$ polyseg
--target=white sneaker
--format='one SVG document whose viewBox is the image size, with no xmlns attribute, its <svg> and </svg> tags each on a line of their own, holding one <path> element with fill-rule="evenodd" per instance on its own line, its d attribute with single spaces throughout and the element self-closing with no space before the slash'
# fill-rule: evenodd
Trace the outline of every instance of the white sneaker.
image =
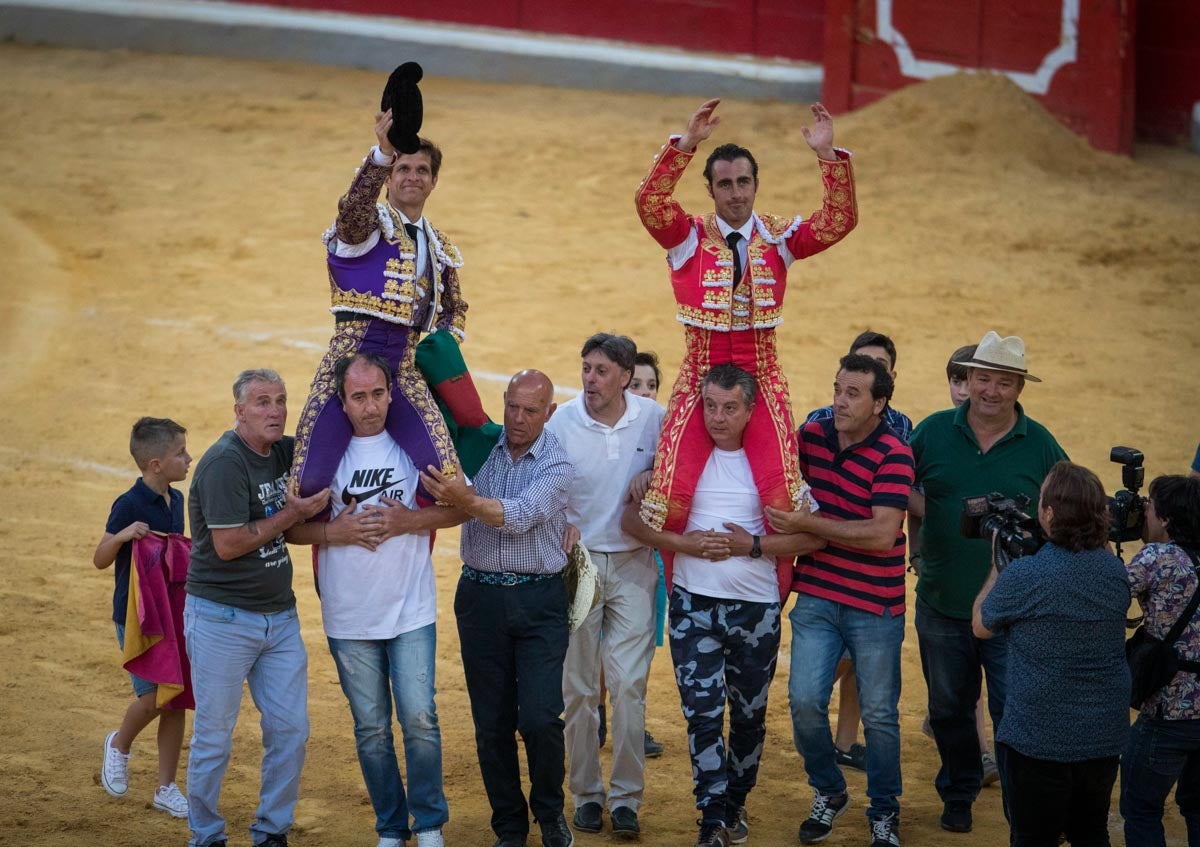
<svg viewBox="0 0 1200 847">
<path fill-rule="evenodd" d="M 993 784 L 1000 779 L 997 765 L 991 753 L 985 752 L 981 754 L 982 780 L 982 784 L 985 786 Z"/>
<path fill-rule="evenodd" d="M 422 831 L 416 833 L 418 847 L 444 847 L 444 840 L 440 828 Z"/>
<path fill-rule="evenodd" d="M 132 756 L 120 752 L 111 745 L 118 731 L 114 731 L 109 733 L 104 742 L 104 753 L 101 772 L 101 781 L 105 790 L 113 797 L 124 797 L 128 790 L 128 760 Z"/>
<path fill-rule="evenodd" d="M 189 805 L 185 796 L 181 793 L 176 784 L 172 782 L 169 786 L 159 786 L 156 790 L 153 801 L 153 807 L 164 811 L 176 818 L 187 818 L 189 813 Z"/>
<path fill-rule="evenodd" d="M 391 837 L 380 837 L 377 847 L 405 847 L 406 843 L 405 841 L 399 838 Z"/>
</svg>

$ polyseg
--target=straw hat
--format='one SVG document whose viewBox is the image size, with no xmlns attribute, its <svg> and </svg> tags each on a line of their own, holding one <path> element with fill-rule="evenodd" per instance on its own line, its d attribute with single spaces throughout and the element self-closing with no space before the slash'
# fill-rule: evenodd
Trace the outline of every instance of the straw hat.
<svg viewBox="0 0 1200 847">
<path fill-rule="evenodd" d="M 568 620 L 570 632 L 575 632 L 599 599 L 598 587 L 598 572 L 586 548 L 582 543 L 576 543 L 571 552 L 563 572 L 568 596 Z"/>
<path fill-rule="evenodd" d="M 989 331 L 980 342 L 973 358 L 960 362 L 967 367 L 972 368 L 1005 372 L 1019 375 L 1030 381 L 1041 383 L 1041 379 L 1029 373 L 1026 368 L 1025 349 L 1023 340 L 1017 336 L 1001 337 L 994 331 Z"/>
</svg>

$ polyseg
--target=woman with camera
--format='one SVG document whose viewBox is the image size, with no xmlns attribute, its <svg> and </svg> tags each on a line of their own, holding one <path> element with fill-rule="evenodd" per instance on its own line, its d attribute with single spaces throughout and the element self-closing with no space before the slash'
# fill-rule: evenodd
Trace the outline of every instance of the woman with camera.
<svg viewBox="0 0 1200 847">
<path fill-rule="evenodd" d="M 1162 822 L 1165 799 L 1177 781 L 1176 801 L 1186 822 L 1189 846 L 1200 846 L 1200 673 L 1181 669 L 1170 682 L 1143 701 L 1122 760 L 1120 805 L 1127 845 L 1134 847 L 1155 847 L 1166 844 Z M 1151 483 L 1146 504 L 1143 539 L 1147 542 L 1127 566 L 1130 587 L 1145 615 L 1144 623 L 1147 634 L 1163 641 L 1186 610 L 1200 582 L 1200 477 L 1160 476 Z M 1194 614 L 1173 644 L 1174 653 L 1184 662 L 1200 662 L 1200 614 Z"/>
<path fill-rule="evenodd" d="M 1107 548 L 1109 529 L 1105 492 L 1094 472 L 1062 460 L 1047 474 L 1040 491 L 1037 519 L 1048 541 L 1034 554 L 1016 559 L 998 575 L 994 566 L 974 604 L 973 631 L 982 640 L 1004 632 L 1009 636 L 1008 695 L 1003 717 L 996 731 L 997 759 L 1007 798 L 1013 847 L 1056 846 L 1063 832 L 1074 847 L 1108 846 L 1107 817 L 1120 756 L 1128 731 L 1128 697 L 1130 678 L 1124 650 L 1125 616 L 1131 599 L 1124 566 Z"/>
</svg>

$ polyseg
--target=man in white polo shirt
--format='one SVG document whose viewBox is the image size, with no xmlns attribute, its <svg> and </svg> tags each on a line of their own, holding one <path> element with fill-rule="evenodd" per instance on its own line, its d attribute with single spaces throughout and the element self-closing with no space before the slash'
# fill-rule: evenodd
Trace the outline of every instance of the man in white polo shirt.
<svg viewBox="0 0 1200 847">
<path fill-rule="evenodd" d="M 356 746 L 364 781 L 375 812 L 379 847 L 402 847 L 415 832 L 418 847 L 440 847 L 448 810 L 442 784 L 441 738 L 435 702 L 436 600 L 429 531 L 460 524 L 467 516 L 456 509 L 437 506 L 417 508 L 415 494 L 419 475 L 410 457 L 385 429 L 393 379 L 388 361 L 375 354 L 361 353 L 339 360 L 333 371 L 334 382 L 354 434 L 335 472 L 330 497 L 334 519 L 324 524 L 305 524 L 288 532 L 288 542 L 320 545 L 318 579 L 324 629 L 353 718 Z M 392 731 L 393 691 L 395 711 L 401 726 L 408 779 L 407 792 L 398 767 Z"/>
<path fill-rule="evenodd" d="M 640 835 L 638 812 L 643 797 L 646 682 L 654 650 L 653 629 L 657 567 L 651 550 L 620 530 L 620 518 L 632 480 L 639 477 L 643 489 L 648 483 L 664 410 L 656 402 L 627 392 L 637 353 L 635 342 L 624 336 L 599 333 L 587 339 L 582 349 L 582 395 L 562 405 L 546 425 L 563 446 L 576 469 L 568 500 L 568 522 L 577 529 L 597 568 L 599 601 L 570 639 L 563 675 L 566 744 L 570 762 L 569 784 L 575 805 L 574 828 L 588 832 L 601 832 L 606 795 L 599 755 L 598 731 L 602 665 L 611 703 L 612 774 L 606 800 L 614 836 L 633 839 Z"/>
</svg>

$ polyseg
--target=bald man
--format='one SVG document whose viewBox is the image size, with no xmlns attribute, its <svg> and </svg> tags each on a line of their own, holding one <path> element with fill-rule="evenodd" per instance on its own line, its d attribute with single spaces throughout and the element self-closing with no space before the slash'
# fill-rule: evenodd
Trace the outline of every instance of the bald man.
<svg viewBox="0 0 1200 847">
<path fill-rule="evenodd" d="M 464 564 L 455 600 L 463 666 L 472 709 L 480 769 L 492 811 L 492 827 L 498 837 L 494 847 L 524 847 L 530 829 L 529 811 L 538 823 L 543 847 L 571 847 L 574 839 L 563 814 L 565 765 L 562 676 L 568 642 L 567 593 L 561 574 L 568 558 L 563 545 L 568 492 L 575 470 L 555 436 L 544 427 L 555 410 L 552 381 L 536 370 L 525 370 L 512 377 L 504 396 L 504 429 L 471 486 L 461 473 L 449 478 L 430 465 L 422 476 L 423 483 L 439 502 L 459 508 L 472 517 L 463 525 L 461 551 Z M 519 731 L 525 744 L 530 784 L 528 801 L 522 789 L 515 735 Z"/>
</svg>

